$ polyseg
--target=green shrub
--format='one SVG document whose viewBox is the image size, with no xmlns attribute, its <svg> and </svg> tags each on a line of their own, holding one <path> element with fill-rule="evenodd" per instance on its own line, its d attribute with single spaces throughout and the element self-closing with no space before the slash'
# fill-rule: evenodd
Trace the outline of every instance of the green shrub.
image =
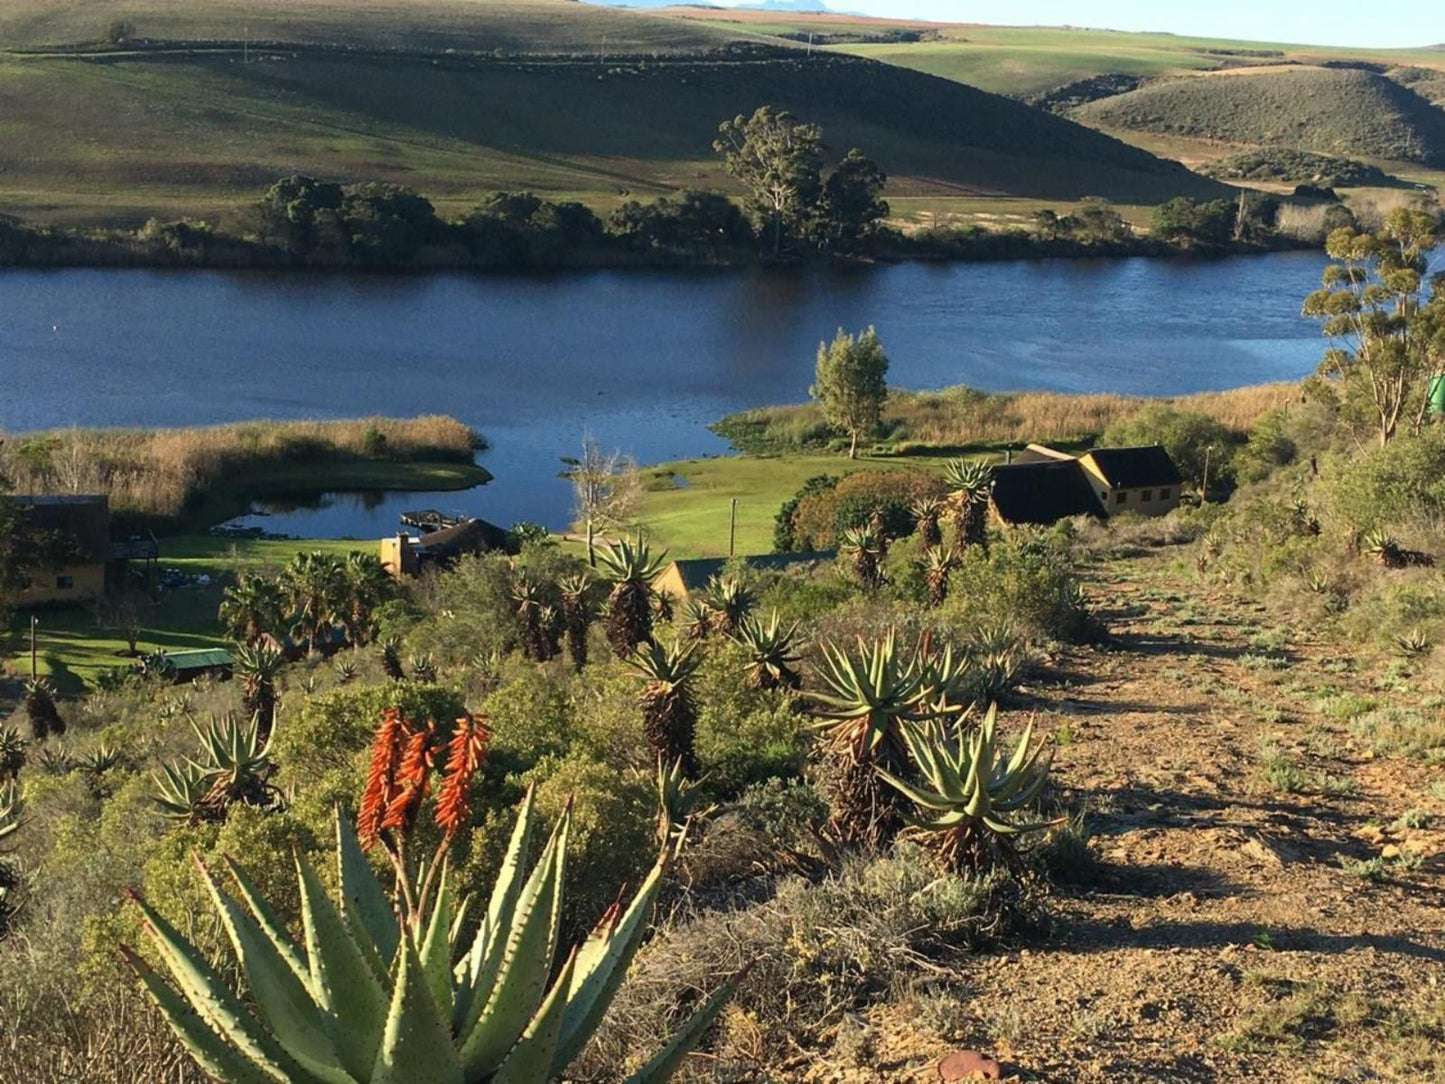
<svg viewBox="0 0 1445 1084">
<path fill-rule="evenodd" d="M 301 701 L 299 709 L 284 711 L 273 738 L 274 754 L 281 766 L 280 784 L 297 790 L 309 800 L 328 807 L 332 801 L 352 802 L 361 792 L 369 750 L 375 730 L 385 710 L 398 709 L 411 721 L 434 719 L 447 726 L 467 709 L 460 696 L 452 689 L 406 681 L 361 687 L 346 687 Z"/>
<path fill-rule="evenodd" d="M 941 619 L 965 642 L 972 639 L 980 627 L 1005 622 L 1021 635 L 1070 640 L 1085 634 L 1071 560 L 1066 549 L 1044 535 L 1018 533 L 990 546 L 986 553 L 980 546 L 966 549 L 953 575 L 947 600 L 938 612 Z"/>
<path fill-rule="evenodd" d="M 1355 530 L 1363 532 L 1378 528 L 1398 529 L 1406 525 L 1421 523 L 1437 525 L 1445 519 L 1445 429 L 1434 427 L 1426 430 L 1418 437 L 1401 436 L 1381 448 L 1361 449 L 1336 461 L 1331 490 L 1331 507 L 1337 516 Z"/>
<path fill-rule="evenodd" d="M 925 495 L 942 496 L 946 491 L 946 484 L 937 475 L 915 470 L 859 471 L 848 475 L 835 484 L 801 497 L 792 516 L 792 540 L 797 549 L 804 550 L 832 550 L 845 530 L 865 525 L 876 508 L 883 511 L 886 530 L 892 538 L 899 538 L 913 533 L 914 523 L 909 507 L 913 501 Z"/>
<path fill-rule="evenodd" d="M 698 703 L 697 750 L 705 772 L 708 791 L 722 799 L 734 798 L 749 785 L 775 777 L 796 777 L 802 770 L 802 717 L 794 709 L 788 694 L 780 690 L 762 691 L 749 688 L 742 678 L 745 662 L 741 649 L 726 640 L 713 647 L 704 660 L 696 681 Z"/>
<path fill-rule="evenodd" d="M 823 474 L 808 478 L 793 497 L 784 502 L 774 519 L 773 551 L 781 553 L 802 551 L 808 548 L 800 544 L 794 523 L 794 517 L 800 503 L 808 497 L 829 491 L 837 485 L 840 480 L 839 476 Z"/>
<path fill-rule="evenodd" d="M 564 925 L 576 935 L 590 929 L 626 884 L 638 885 L 657 857 L 655 778 L 652 770 L 622 769 L 581 756 L 545 758 L 538 762 L 519 782 L 537 785 L 536 806 L 544 821 L 555 823 L 569 802 L 573 811 L 568 846 L 567 888 L 564 897 Z"/>
<path fill-rule="evenodd" d="M 1231 457 L 1238 437 L 1222 423 L 1202 413 L 1176 410 L 1171 406 L 1157 404 L 1148 406 L 1132 417 L 1110 425 L 1100 441 L 1105 446 L 1163 445 L 1187 482 L 1197 488 L 1203 480 L 1206 456 L 1209 460 L 1210 488 L 1227 487 L 1233 480 Z"/>
<path fill-rule="evenodd" d="M 1244 445 L 1235 455 L 1234 463 L 1238 480 L 1242 482 L 1256 482 L 1268 477 L 1275 469 L 1295 462 L 1299 453 L 1299 448 L 1290 432 L 1288 410 L 1278 408 L 1263 415 L 1251 429 Z"/>
</svg>

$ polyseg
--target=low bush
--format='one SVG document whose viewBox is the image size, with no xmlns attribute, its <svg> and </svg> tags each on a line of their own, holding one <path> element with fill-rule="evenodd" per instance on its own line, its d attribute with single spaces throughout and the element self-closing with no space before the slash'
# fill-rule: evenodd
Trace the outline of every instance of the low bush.
<svg viewBox="0 0 1445 1084">
<path fill-rule="evenodd" d="M 794 876 L 747 888 L 748 895 L 721 906 L 700 907 L 695 900 L 683 900 L 652 943 L 641 954 L 585 1062 L 585 1069 L 598 1079 L 621 1076 L 631 1051 L 667 1034 L 687 1005 L 721 976 L 746 965 L 752 969 L 727 1013 L 715 1046 L 712 1071 L 679 1074 L 678 1082 L 726 1079 L 746 1063 L 772 1062 L 815 1044 L 869 997 L 935 975 L 969 949 L 1015 928 L 1028 914 L 1028 896 L 1001 874 L 975 878 L 940 875 L 928 855 L 902 843 L 889 855 L 847 858 L 839 870 L 816 883 Z"/>
</svg>

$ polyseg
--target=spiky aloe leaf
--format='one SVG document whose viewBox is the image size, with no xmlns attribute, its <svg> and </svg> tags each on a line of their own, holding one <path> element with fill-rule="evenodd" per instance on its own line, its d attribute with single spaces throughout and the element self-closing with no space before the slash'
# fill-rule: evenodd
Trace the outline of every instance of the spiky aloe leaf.
<svg viewBox="0 0 1445 1084">
<path fill-rule="evenodd" d="M 299 849 L 294 853 L 301 890 L 302 914 L 314 997 L 324 1010 L 335 1048 L 346 1069 L 359 1080 L 366 1080 L 371 1072 L 387 1015 L 387 999 L 372 968 L 338 910 L 325 893 L 313 869 Z"/>
<path fill-rule="evenodd" d="M 687 1055 L 694 1049 L 717 1018 L 746 973 L 739 972 L 726 981 L 698 1011 L 677 1031 L 669 1042 L 641 1069 L 627 1078 L 625 1084 L 661 1084 L 670 1079 Z"/>
<path fill-rule="evenodd" d="M 300 950 L 279 919 L 241 869 L 228 855 L 224 860 L 240 895 L 257 924 L 293 973 L 310 994 L 310 969 Z"/>
<path fill-rule="evenodd" d="M 362 851 L 353 826 L 337 805 L 335 812 L 339 879 L 342 910 L 359 943 L 371 945 L 381 962 L 384 975 L 394 960 L 400 934 L 394 908 Z"/>
<path fill-rule="evenodd" d="M 459 965 L 456 980 L 459 986 L 454 1015 L 454 1031 L 465 1038 L 475 1024 L 494 984 L 506 942 L 502 932 L 510 928 L 518 897 L 523 887 L 524 867 L 530 847 L 534 824 L 534 788 L 529 787 L 517 817 L 507 851 L 493 887 L 487 913 L 478 929 L 467 955 Z"/>
<path fill-rule="evenodd" d="M 575 948 L 542 1005 L 489 1084 L 546 1084 L 551 1079 L 558 1043 L 568 1004 L 568 993 L 572 983 L 577 954 Z"/>
<path fill-rule="evenodd" d="M 245 1008 L 223 979 L 204 959 L 196 948 L 188 942 L 163 918 L 137 895 L 135 901 L 145 920 L 147 931 L 179 987 L 180 992 L 207 1024 L 259 1071 L 285 1084 L 312 1080 Z"/>
<path fill-rule="evenodd" d="M 491 996 L 476 1023 L 464 1040 L 462 1051 L 463 1070 L 468 1079 L 484 1079 L 496 1069 L 543 999 L 548 972 L 556 949 L 562 899 L 563 859 L 570 812 L 561 819 L 519 898 L 504 957 Z"/>
<path fill-rule="evenodd" d="M 232 944 L 259 1013 L 283 1048 L 315 1078 L 331 1084 L 351 1084 L 353 1078 L 342 1067 L 319 1010 L 307 989 L 256 921 L 219 887 L 210 871 L 198 860 L 197 865 Z"/>
<path fill-rule="evenodd" d="M 614 911 L 608 914 L 579 949 L 564 1022 L 552 1071 L 558 1075 L 573 1061 L 596 1030 L 621 984 L 646 931 L 646 924 L 661 885 L 666 866 L 665 849 L 625 913 L 619 919 Z"/>
<path fill-rule="evenodd" d="M 277 1078 L 256 1066 L 210 1028 L 201 1014 L 142 959 L 125 946 L 120 946 L 120 952 L 157 1005 L 183 1046 L 205 1072 L 230 1084 L 275 1084 Z"/>
<path fill-rule="evenodd" d="M 385 1024 L 385 1032 L 369 1076 L 360 1078 L 374 1084 L 463 1084 L 464 1078 L 452 1041 L 449 1027 L 433 999 L 410 938 L 402 938 L 399 969 Z"/>
<path fill-rule="evenodd" d="M 445 1018 L 450 1019 L 455 1007 L 451 973 L 451 933 L 454 917 L 454 902 L 449 865 L 443 859 L 436 899 L 419 951 L 420 966 L 435 1004 Z"/>
</svg>

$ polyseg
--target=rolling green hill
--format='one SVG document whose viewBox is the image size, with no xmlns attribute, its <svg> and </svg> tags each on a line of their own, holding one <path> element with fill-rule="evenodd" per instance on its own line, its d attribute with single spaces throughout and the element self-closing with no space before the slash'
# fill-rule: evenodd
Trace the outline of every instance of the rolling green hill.
<svg viewBox="0 0 1445 1084">
<path fill-rule="evenodd" d="M 10 50 L 106 45 L 107 30 L 116 22 L 129 23 L 134 43 L 267 42 L 367 50 L 596 56 L 692 54 L 719 49 L 758 37 L 704 22 L 663 18 L 647 13 L 601 8 L 566 0 L 211 0 L 0 0 L 0 45 Z"/>
<path fill-rule="evenodd" d="M 497 3 L 355 0 L 347 4 L 215 1 L 200 5 L 162 1 L 36 4 L 0 0 L 0 24 L 13 48 L 0 56 L 0 211 L 53 220 L 135 221 L 149 215 L 210 214 L 240 208 L 276 176 L 301 171 L 343 180 L 374 178 L 409 184 L 454 209 L 495 188 L 525 188 L 598 202 L 692 186 L 728 187 L 710 148 L 719 121 L 768 102 L 823 125 L 832 153 L 863 147 L 893 177 L 889 195 L 955 199 L 1002 196 L 1065 201 L 1100 194 L 1131 205 L 1221 191 L 1215 183 L 1088 128 L 961 84 L 858 58 L 802 50 L 698 22 L 548 0 Z M 95 44 L 112 16 L 134 22 L 134 38 L 120 47 Z"/>
<path fill-rule="evenodd" d="M 1328 154 L 1408 161 L 1445 169 L 1445 112 L 1399 84 L 1371 71 L 1341 68 L 1274 67 L 1182 78 L 1152 83 L 1131 92 L 1083 105 L 1072 114 L 1092 126 L 1249 145 L 1286 146 Z"/>
</svg>

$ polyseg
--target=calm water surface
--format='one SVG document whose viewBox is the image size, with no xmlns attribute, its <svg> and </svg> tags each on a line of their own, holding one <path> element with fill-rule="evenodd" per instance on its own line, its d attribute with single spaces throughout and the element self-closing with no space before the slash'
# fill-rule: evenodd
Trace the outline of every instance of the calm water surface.
<svg viewBox="0 0 1445 1084">
<path fill-rule="evenodd" d="M 557 476 L 560 456 L 576 454 L 584 432 L 647 463 L 727 451 L 704 426 L 730 411 L 806 398 L 817 343 L 839 328 L 876 324 L 889 351 L 893 386 L 928 390 L 963 382 L 981 388 L 1168 394 L 1298 378 L 1314 368 L 1323 347 L 1317 325 L 1299 316 L 1300 300 L 1318 284 L 1322 258 L 1304 253 L 1210 261 L 1110 260 L 901 265 L 853 270 L 674 272 L 596 271 L 525 278 L 459 274 L 389 277 L 175 271 L 0 271 L 0 428 L 15 431 L 62 426 L 180 426 L 250 419 L 448 413 L 485 432 L 493 447 L 479 457 L 497 481 L 469 493 L 336 497 L 260 520 L 271 529 L 316 536 L 373 537 L 393 530 L 399 509 L 428 506 L 471 512 L 505 525 L 524 518 L 561 528 L 569 518 L 570 490 Z"/>
</svg>

